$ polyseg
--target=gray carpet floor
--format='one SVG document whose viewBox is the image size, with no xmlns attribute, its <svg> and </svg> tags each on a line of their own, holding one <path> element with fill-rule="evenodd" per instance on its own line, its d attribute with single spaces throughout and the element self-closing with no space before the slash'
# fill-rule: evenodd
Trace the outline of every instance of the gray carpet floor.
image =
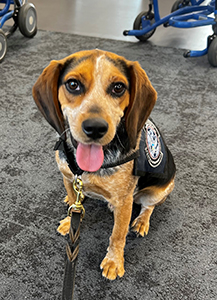
<svg viewBox="0 0 217 300">
<path fill-rule="evenodd" d="M 92 200 L 85 201 L 86 217 L 82 224 L 81 245 L 76 280 L 75 299 L 132 300 L 170 300 L 174 299 L 211 300 L 217 299 L 217 235 L 216 231 L 217 219 L 216 185 L 217 179 L 217 139 L 216 135 L 217 121 L 216 70 L 209 65 L 206 57 L 187 59 L 183 58 L 181 49 L 155 47 L 149 44 L 133 43 L 41 31 L 32 39 L 26 39 L 17 31 L 8 41 L 8 52 L 4 61 L 0 66 L 0 128 L 1 132 L 0 165 L 1 170 L 0 177 L 1 186 L 0 201 L 0 299 L 11 300 L 61 299 L 61 295 L 64 267 L 65 239 L 56 233 L 59 220 L 65 217 L 66 211 L 63 201 L 65 194 L 61 176 L 55 163 L 53 149 L 57 136 L 38 111 L 31 96 L 31 88 L 44 67 L 53 59 L 59 59 L 79 50 L 97 48 L 114 52 L 131 60 L 138 60 L 147 73 L 158 93 L 158 101 L 151 115 L 162 131 L 169 147 L 174 156 L 177 168 L 176 187 L 165 203 L 155 209 L 151 219 L 150 232 L 146 238 L 138 238 L 132 233 L 128 234 L 125 252 L 125 276 L 112 282 L 102 278 L 99 266 L 105 254 L 113 224 L 113 217 L 103 202 Z"/>
</svg>

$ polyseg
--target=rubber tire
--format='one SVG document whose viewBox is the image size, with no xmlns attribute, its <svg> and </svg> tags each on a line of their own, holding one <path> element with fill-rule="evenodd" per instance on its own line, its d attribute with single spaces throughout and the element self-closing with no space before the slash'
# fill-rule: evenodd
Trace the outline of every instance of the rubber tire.
<svg viewBox="0 0 217 300">
<path fill-rule="evenodd" d="M 217 38 L 214 38 L 214 39 L 211 43 L 208 50 L 208 60 L 211 66 L 212 65 L 213 67 L 217 67 Z"/>
<path fill-rule="evenodd" d="M 178 0 L 176 1 L 175 2 L 172 7 L 171 9 L 171 13 L 181 8 L 178 6 L 184 1 L 182 0 Z M 190 6 L 191 5 L 191 1 L 189 4 L 181 7 L 182 8 L 186 6 Z"/>
<path fill-rule="evenodd" d="M 0 29 L 0 63 L 2 62 L 7 52 L 7 38 L 3 31 L 3 30 Z"/>
<path fill-rule="evenodd" d="M 142 28 L 142 23 L 141 19 L 142 17 L 147 15 L 149 13 L 144 11 L 140 13 L 136 18 L 133 25 L 133 29 L 136 30 L 141 30 Z M 134 36 L 142 42 L 144 42 L 148 40 L 154 33 L 156 29 L 155 27 L 154 29 L 147 33 L 141 36 Z M 151 13 L 151 17 L 150 19 L 152 25 L 155 22 L 154 15 L 155 14 Z"/>
<path fill-rule="evenodd" d="M 18 15 L 18 24 L 20 32 L 26 37 L 31 38 L 35 36 L 37 32 L 37 15 L 36 10 L 34 5 L 30 3 L 25 3 L 24 5 L 20 7 Z"/>
</svg>

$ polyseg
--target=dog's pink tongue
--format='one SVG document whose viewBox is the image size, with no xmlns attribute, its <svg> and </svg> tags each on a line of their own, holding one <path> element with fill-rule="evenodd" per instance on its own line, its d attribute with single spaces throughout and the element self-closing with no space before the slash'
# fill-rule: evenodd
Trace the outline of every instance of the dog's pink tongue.
<svg viewBox="0 0 217 300">
<path fill-rule="evenodd" d="M 89 145 L 78 143 L 78 145 L 76 155 L 76 160 L 78 165 L 82 170 L 90 172 L 94 172 L 98 170 L 102 166 L 104 158 L 104 154 L 103 151 L 102 146 L 96 145 L 95 144 Z"/>
</svg>

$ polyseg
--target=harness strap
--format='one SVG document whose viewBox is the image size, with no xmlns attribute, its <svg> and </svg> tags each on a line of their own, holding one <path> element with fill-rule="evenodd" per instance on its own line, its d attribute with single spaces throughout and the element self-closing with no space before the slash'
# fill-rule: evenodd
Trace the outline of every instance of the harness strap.
<svg viewBox="0 0 217 300">
<path fill-rule="evenodd" d="M 58 141 L 56 143 L 54 147 L 54 151 L 59 150 L 63 151 L 66 157 L 67 162 L 69 167 L 73 174 L 80 175 L 83 173 L 83 170 L 80 169 L 76 162 L 74 154 L 69 148 L 65 140 L 64 140 L 60 137 Z"/>
<path fill-rule="evenodd" d="M 124 157 L 123 159 L 112 162 L 114 163 L 103 164 L 102 169 L 105 169 L 115 167 L 126 163 L 139 157 L 139 150 L 136 151 L 129 155 Z"/>
</svg>

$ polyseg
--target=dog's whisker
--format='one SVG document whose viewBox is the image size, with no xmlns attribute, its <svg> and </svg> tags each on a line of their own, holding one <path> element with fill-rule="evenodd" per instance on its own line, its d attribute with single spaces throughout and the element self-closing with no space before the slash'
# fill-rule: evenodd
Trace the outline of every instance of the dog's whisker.
<svg viewBox="0 0 217 300">
<path fill-rule="evenodd" d="M 122 143 L 117 133 L 117 138 L 122 148 L 125 149 L 125 147 Z"/>
<path fill-rule="evenodd" d="M 60 138 L 62 138 L 64 135 L 66 133 L 71 130 L 68 128 L 66 128 L 59 137 Z"/>
</svg>

